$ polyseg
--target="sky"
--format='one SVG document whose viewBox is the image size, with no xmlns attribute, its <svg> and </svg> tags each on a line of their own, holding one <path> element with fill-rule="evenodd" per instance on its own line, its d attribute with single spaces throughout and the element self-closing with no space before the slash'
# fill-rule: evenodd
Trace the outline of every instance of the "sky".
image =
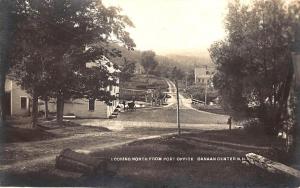
<svg viewBox="0 0 300 188">
<path fill-rule="evenodd" d="M 157 53 L 162 55 L 170 53 L 175 53 L 179 51 L 192 51 L 202 53 L 207 51 L 207 50 L 213 42 L 224 38 L 225 34 L 223 23 L 226 14 L 227 6 L 227 0 L 103 0 L 103 3 L 107 6 L 118 6 L 123 9 L 122 14 L 126 15 L 131 19 L 135 26 L 135 28 L 128 29 L 137 46 L 136 49 L 141 50 L 153 50 Z"/>
</svg>

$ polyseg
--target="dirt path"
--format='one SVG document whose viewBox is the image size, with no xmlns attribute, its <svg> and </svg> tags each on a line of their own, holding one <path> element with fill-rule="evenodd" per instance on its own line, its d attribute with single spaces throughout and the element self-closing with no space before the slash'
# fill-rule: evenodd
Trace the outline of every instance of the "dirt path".
<svg viewBox="0 0 300 188">
<path fill-rule="evenodd" d="M 153 122 L 147 121 L 140 121 L 112 120 L 108 120 L 100 121 L 96 119 L 87 119 L 85 120 L 74 120 L 74 122 L 79 123 L 83 125 L 86 125 L 98 127 L 105 127 L 111 130 L 117 131 L 121 131 L 127 128 L 155 128 L 159 129 L 159 128 L 163 129 L 168 128 L 177 128 L 176 123 L 160 122 L 155 122 L 155 119 Z M 215 122 L 211 123 L 181 123 L 183 129 L 188 129 L 207 130 L 221 130 L 228 129 L 228 125 L 224 123 L 220 123 Z"/>
<path fill-rule="evenodd" d="M 172 97 L 166 102 L 170 103 L 164 108 L 177 108 L 177 106 L 175 104 L 177 103 L 176 98 L 176 87 L 174 83 L 170 80 L 169 79 L 165 79 L 165 80 L 169 87 L 169 89 L 168 94 Z M 179 101 L 180 109 L 188 109 L 199 112 L 200 113 L 211 115 L 215 115 L 214 113 L 202 111 L 194 108 L 192 106 L 192 100 L 189 98 L 184 97 L 183 95 L 179 94 Z M 219 115 L 221 116 L 228 119 L 228 116 L 226 115 Z"/>
<path fill-rule="evenodd" d="M 55 158 L 59 153 L 62 149 L 69 148 L 75 150 L 87 152 L 93 152 L 101 150 L 108 148 L 118 147 L 138 140 L 157 138 L 169 135 L 176 134 L 176 132 L 166 133 L 153 135 L 137 134 L 128 134 L 120 132 L 103 132 L 99 133 L 89 133 L 81 135 L 70 136 L 70 137 L 42 141 L 22 143 L 4 144 L 0 147 L 3 148 L 4 154 L 1 158 L 1 162 L 0 171 L 11 170 L 23 170 L 31 168 L 31 167 L 47 163 L 54 162 Z M 8 153 L 13 153 L 12 156 L 4 156 Z"/>
<path fill-rule="evenodd" d="M 173 120 L 175 112 L 172 108 L 176 106 L 174 102 L 174 95 L 176 95 L 176 87 L 170 80 L 166 80 L 169 86 L 169 91 L 172 97 L 168 108 L 152 109 L 140 109 L 135 112 L 121 113 L 117 120 L 101 120 L 97 119 L 75 120 L 75 122 L 84 126 L 82 126 L 55 131 L 53 129 L 53 134 L 60 134 L 65 137 L 48 140 L 32 142 L 1 144 L 0 146 L 3 150 L 0 155 L 1 162 L 0 170 L 19 169 L 25 169 L 29 167 L 50 162 L 53 161 L 60 151 L 66 148 L 88 152 L 92 152 L 109 148 L 121 146 L 142 139 L 158 138 L 159 137 L 177 133 L 177 127 Z M 190 102 L 182 96 L 180 96 L 183 109 L 181 115 L 182 122 L 181 127 L 185 130 L 197 131 L 210 130 L 222 130 L 227 129 L 224 117 L 216 114 L 209 114 L 202 112 L 198 112 L 188 106 Z M 101 126 L 113 131 L 110 132 L 96 131 Z M 69 132 L 75 132 L 71 137 Z"/>
</svg>

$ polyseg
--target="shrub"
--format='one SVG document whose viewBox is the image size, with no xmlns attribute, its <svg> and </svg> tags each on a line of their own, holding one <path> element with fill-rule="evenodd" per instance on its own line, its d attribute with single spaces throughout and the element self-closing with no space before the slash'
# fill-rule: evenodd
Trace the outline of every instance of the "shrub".
<svg viewBox="0 0 300 188">
<path fill-rule="evenodd" d="M 264 127 L 262 123 L 260 122 L 258 118 L 249 118 L 251 119 L 244 120 L 239 123 L 239 125 L 244 127 L 244 129 L 247 133 L 254 134 L 260 133 L 264 132 Z"/>
</svg>

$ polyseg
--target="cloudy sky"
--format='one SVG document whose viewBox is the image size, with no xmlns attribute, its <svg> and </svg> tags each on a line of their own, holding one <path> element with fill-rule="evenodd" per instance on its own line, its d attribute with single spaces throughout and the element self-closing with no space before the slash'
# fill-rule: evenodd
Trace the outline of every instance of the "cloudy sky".
<svg viewBox="0 0 300 188">
<path fill-rule="evenodd" d="M 103 0 L 104 4 L 108 6 L 112 5 L 121 7 L 123 9 L 122 13 L 127 15 L 132 20 L 136 27 L 129 29 L 132 37 L 136 43 L 139 50 L 153 50 L 160 54 L 172 53 L 178 51 L 184 50 L 191 51 L 206 51 L 209 47 L 211 43 L 224 37 L 224 29 L 223 22 L 226 12 L 227 0 Z"/>
</svg>

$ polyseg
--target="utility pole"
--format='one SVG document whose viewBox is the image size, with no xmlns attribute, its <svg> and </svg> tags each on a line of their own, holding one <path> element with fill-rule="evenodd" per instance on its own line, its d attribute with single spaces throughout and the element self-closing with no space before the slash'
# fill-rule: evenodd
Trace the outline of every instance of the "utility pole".
<svg viewBox="0 0 300 188">
<path fill-rule="evenodd" d="M 205 105 L 207 105 L 207 88 L 208 80 L 206 80 L 205 89 Z"/>
<path fill-rule="evenodd" d="M 178 135 L 182 134 L 181 133 L 180 126 L 180 120 L 179 105 L 179 93 L 178 86 L 178 82 L 176 79 L 176 88 L 177 102 L 177 119 L 178 131 Z"/>
</svg>

